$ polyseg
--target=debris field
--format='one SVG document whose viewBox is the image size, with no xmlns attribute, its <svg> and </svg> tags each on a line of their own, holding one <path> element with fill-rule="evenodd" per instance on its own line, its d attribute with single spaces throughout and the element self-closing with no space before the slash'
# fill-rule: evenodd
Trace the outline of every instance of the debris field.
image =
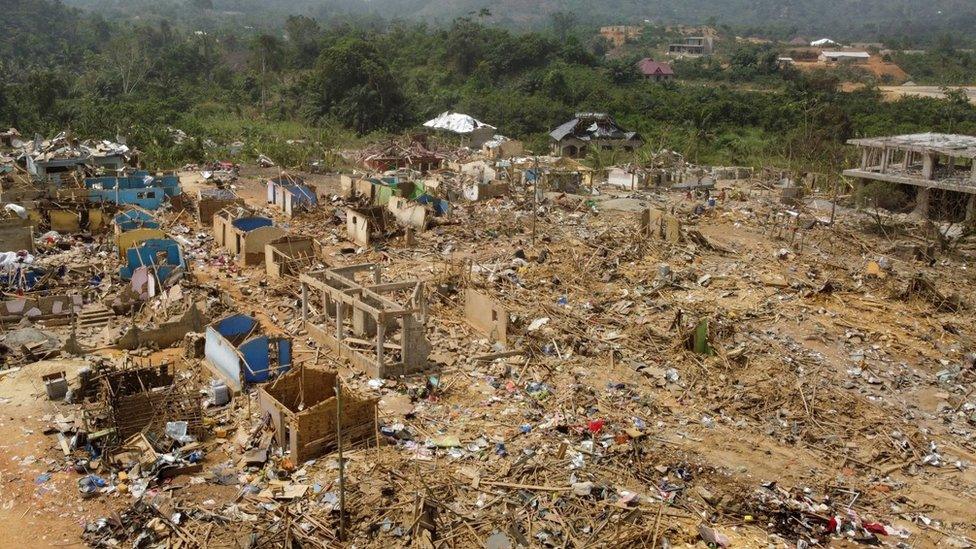
<svg viewBox="0 0 976 549">
<path fill-rule="evenodd" d="M 970 547 L 976 544 L 976 362 L 974 242 L 964 237 L 939 248 L 930 222 L 857 210 L 846 192 L 822 191 L 800 180 L 801 194 L 768 171 L 691 166 L 665 150 L 629 188 L 566 158 L 528 157 L 501 161 L 425 144 L 386 144 L 347 154 L 355 168 L 340 174 L 295 173 L 275 166 L 192 166 L 175 173 L 63 179 L 55 191 L 9 175 L 2 192 L 30 214 L 5 209 L 0 241 L 30 243 L 4 252 L 0 442 L 0 546 L 187 547 L 847 547 Z M 64 138 L 43 148 L 45 157 L 63 153 Z M 97 150 L 117 154 L 107 141 Z"/>
</svg>

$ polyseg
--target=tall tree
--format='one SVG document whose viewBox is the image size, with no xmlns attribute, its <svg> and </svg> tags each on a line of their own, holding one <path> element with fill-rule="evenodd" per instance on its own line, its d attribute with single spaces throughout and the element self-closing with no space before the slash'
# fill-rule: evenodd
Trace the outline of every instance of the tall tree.
<svg viewBox="0 0 976 549">
<path fill-rule="evenodd" d="M 278 38 L 269 34 L 263 33 L 253 39 L 251 45 L 252 60 L 259 70 L 261 75 L 261 108 L 263 113 L 267 106 L 269 79 L 269 74 L 277 70 L 280 66 L 281 41 Z"/>
<path fill-rule="evenodd" d="M 304 107 L 306 116 L 314 120 L 334 118 L 362 133 L 383 129 L 400 129 L 408 119 L 406 99 L 400 87 L 399 81 L 393 76 L 388 65 L 373 45 L 363 39 L 348 37 L 322 52 L 317 63 L 315 71 L 307 83 L 307 100 Z"/>
</svg>

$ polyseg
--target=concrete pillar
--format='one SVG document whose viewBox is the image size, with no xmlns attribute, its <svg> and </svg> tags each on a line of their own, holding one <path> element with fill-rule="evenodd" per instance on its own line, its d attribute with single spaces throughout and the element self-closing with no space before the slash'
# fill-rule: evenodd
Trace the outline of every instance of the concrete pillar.
<svg viewBox="0 0 976 549">
<path fill-rule="evenodd" d="M 378 285 L 382 283 L 382 277 L 381 266 L 378 264 L 376 264 L 373 269 L 373 274 L 374 284 Z"/>
<path fill-rule="evenodd" d="M 966 222 L 971 224 L 976 222 L 976 194 L 969 194 L 966 207 Z"/>
<path fill-rule="evenodd" d="M 976 159 L 973 159 L 972 162 L 971 175 L 971 179 L 975 184 L 976 182 Z"/>
<path fill-rule="evenodd" d="M 886 173 L 889 165 L 891 149 L 884 148 L 882 152 L 880 173 Z"/>
<path fill-rule="evenodd" d="M 923 178 L 927 180 L 932 180 L 936 165 L 936 158 L 934 153 L 924 153 L 923 160 Z"/>
<path fill-rule="evenodd" d="M 379 314 L 376 318 L 377 329 L 376 340 L 376 355 L 378 371 L 382 373 L 384 362 L 384 354 L 385 336 L 386 322 L 384 314 Z"/>
<path fill-rule="evenodd" d="M 868 166 L 869 150 L 868 148 L 862 148 L 861 166 L 861 170 L 866 170 Z"/>
<path fill-rule="evenodd" d="M 301 283 L 301 311 L 303 323 L 308 321 L 308 287 L 305 283 Z"/>
<path fill-rule="evenodd" d="M 926 187 L 917 187 L 916 206 L 912 213 L 925 219 L 927 219 L 929 214 L 929 209 L 931 189 Z"/>
<path fill-rule="evenodd" d="M 341 342 L 344 336 L 344 328 L 343 324 L 344 320 L 344 313 L 345 305 L 341 302 L 337 302 L 336 307 L 336 339 Z"/>
</svg>

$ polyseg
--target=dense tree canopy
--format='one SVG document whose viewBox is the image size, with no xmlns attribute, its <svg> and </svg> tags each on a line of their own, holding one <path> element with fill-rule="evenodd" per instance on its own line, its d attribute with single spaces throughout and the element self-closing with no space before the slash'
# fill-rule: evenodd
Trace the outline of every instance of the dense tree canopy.
<svg viewBox="0 0 976 549">
<path fill-rule="evenodd" d="M 40 0 L 42 11 L 29 10 L 18 0 L 10 11 L 21 29 L 10 37 L 0 36 L 4 77 L 0 82 L 0 126 L 15 126 L 27 134 L 50 134 L 67 128 L 91 137 L 123 134 L 158 163 L 200 160 L 211 153 L 201 144 L 205 138 L 227 141 L 248 138 L 264 151 L 290 155 L 286 140 L 299 138 L 324 145 L 357 134 L 407 131 L 445 110 L 461 110 L 498 127 L 502 133 L 526 140 L 532 150 L 544 150 L 547 132 L 579 111 L 606 111 L 647 138 L 650 147 L 670 147 L 705 162 L 755 164 L 771 161 L 831 171 L 845 152 L 844 140 L 852 136 L 928 130 L 976 133 L 976 110 L 964 100 L 904 99 L 896 103 L 885 102 L 871 85 L 853 93 L 839 92 L 836 72 L 801 73 L 779 67 L 773 47 L 744 43 L 727 48 L 720 57 L 674 63 L 681 81 L 661 84 L 643 80 L 633 68 L 638 56 L 603 59 L 598 41 L 582 39 L 580 19 L 564 14 L 552 18 L 551 28 L 541 32 L 517 33 L 484 23 L 490 15 L 478 12 L 442 27 L 402 22 L 385 25 L 348 24 L 328 26 L 308 17 L 292 16 L 277 27 L 247 30 L 200 31 L 165 21 L 135 24 L 85 15 L 50 0 Z M 640 46 L 667 43 L 669 34 L 649 29 Z M 949 57 L 945 46 L 929 54 L 955 60 L 961 71 L 970 69 L 966 56 Z M 171 138 L 168 127 L 181 128 L 196 139 L 177 144 Z M 76 25 L 50 25 L 47 21 L 72 22 Z"/>
</svg>

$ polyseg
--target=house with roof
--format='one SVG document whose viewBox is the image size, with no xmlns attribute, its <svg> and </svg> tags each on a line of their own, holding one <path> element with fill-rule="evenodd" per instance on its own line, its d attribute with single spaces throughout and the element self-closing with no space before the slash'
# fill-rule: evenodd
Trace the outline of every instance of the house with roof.
<svg viewBox="0 0 976 549">
<path fill-rule="evenodd" d="M 605 113 L 578 113 L 575 117 L 550 132 L 552 154 L 558 156 L 579 157 L 584 156 L 591 150 L 621 150 L 630 152 L 640 147 L 644 142 L 642 137 L 636 132 L 628 131 L 618 125 L 612 117 Z"/>
<path fill-rule="evenodd" d="M 480 121 L 466 114 L 448 111 L 424 123 L 424 127 L 435 130 L 460 136 L 465 145 L 473 149 L 479 148 L 494 136 L 496 131 L 495 127 Z"/>
<path fill-rule="evenodd" d="M 286 176 L 270 179 L 267 184 L 267 199 L 269 204 L 273 204 L 290 218 L 300 212 L 312 210 L 317 204 L 316 187 L 304 183 L 303 179 Z"/>
<path fill-rule="evenodd" d="M 673 79 L 675 76 L 673 69 L 669 63 L 659 62 L 649 58 L 645 58 L 637 63 L 638 70 L 645 79 L 653 81 L 665 81 Z"/>
</svg>

